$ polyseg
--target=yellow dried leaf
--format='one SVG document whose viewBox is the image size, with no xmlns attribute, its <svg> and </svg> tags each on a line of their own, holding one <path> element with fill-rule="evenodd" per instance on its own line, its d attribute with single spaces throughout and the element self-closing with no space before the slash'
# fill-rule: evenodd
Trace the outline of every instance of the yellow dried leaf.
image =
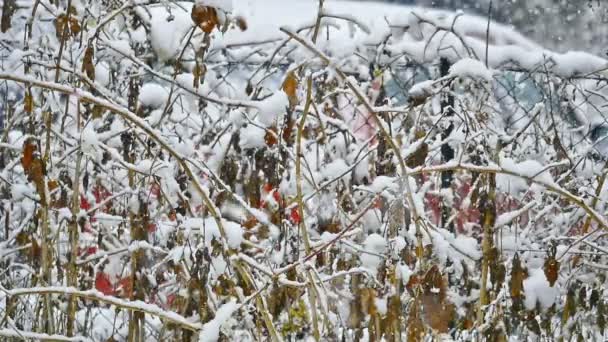
<svg viewBox="0 0 608 342">
<path fill-rule="evenodd" d="M 375 306 L 376 291 L 372 288 L 362 288 L 359 293 L 360 297 L 360 302 L 361 308 L 360 306 L 360 311 L 373 316 L 377 314 L 376 304 Z"/>
<path fill-rule="evenodd" d="M 567 323 L 568 319 L 576 314 L 576 304 L 575 293 L 574 291 L 571 287 L 568 291 L 566 298 L 566 302 L 564 306 L 564 310 L 562 314 L 562 325 L 566 323 Z"/>
<path fill-rule="evenodd" d="M 30 90 L 27 90 L 24 99 L 24 111 L 29 114 L 30 113 L 32 113 L 33 109 L 33 98 Z"/>
<path fill-rule="evenodd" d="M 292 71 L 293 72 L 289 72 L 283 83 L 282 88 L 283 90 L 287 95 L 291 106 L 297 104 L 298 99 L 297 98 L 297 93 L 298 81 L 294 72 Z"/>
</svg>

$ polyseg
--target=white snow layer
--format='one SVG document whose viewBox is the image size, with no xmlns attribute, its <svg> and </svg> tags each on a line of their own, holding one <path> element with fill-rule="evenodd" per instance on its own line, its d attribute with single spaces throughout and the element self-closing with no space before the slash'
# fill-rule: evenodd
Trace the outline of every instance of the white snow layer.
<svg viewBox="0 0 608 342">
<path fill-rule="evenodd" d="M 257 117 L 260 123 L 266 127 L 270 127 L 283 116 L 289 104 L 289 100 L 286 93 L 281 90 L 279 90 L 264 100 L 257 103 L 257 107 L 259 111 Z"/>
<path fill-rule="evenodd" d="M 223 323 L 230 318 L 233 313 L 239 308 L 235 300 L 231 300 L 220 307 L 215 314 L 214 319 L 204 324 L 202 329 L 199 335 L 199 342 L 217 342 L 219 338 L 220 329 Z"/>
<path fill-rule="evenodd" d="M 153 108 L 158 108 L 165 105 L 168 98 L 168 93 L 166 89 L 160 85 L 156 83 L 146 83 L 140 88 L 139 99 L 140 103 L 145 106 Z"/>
<path fill-rule="evenodd" d="M 232 0 L 196 0 L 196 4 L 223 10 L 223 11 L 227 12 L 231 12 L 233 9 L 233 4 Z"/>
<path fill-rule="evenodd" d="M 489 82 L 493 81 L 492 80 L 492 72 L 486 68 L 484 64 L 478 60 L 473 59 L 469 58 L 465 58 L 456 62 L 450 69 L 450 75 L 460 77 L 469 77 Z"/>
<path fill-rule="evenodd" d="M 556 299 L 559 295 L 559 290 L 555 287 L 551 287 L 542 269 L 534 269 L 528 278 L 523 281 L 523 284 L 525 292 L 525 305 L 528 310 L 531 310 L 535 308 L 537 303 L 539 303 L 542 309 L 546 309 L 553 305 Z"/>
</svg>

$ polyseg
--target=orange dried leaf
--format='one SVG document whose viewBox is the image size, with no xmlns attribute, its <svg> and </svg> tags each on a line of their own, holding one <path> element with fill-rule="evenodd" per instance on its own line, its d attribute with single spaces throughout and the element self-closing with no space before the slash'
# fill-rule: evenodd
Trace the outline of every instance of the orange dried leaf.
<svg viewBox="0 0 608 342">
<path fill-rule="evenodd" d="M 242 224 L 243 227 L 248 230 L 253 228 L 258 224 L 258 220 L 253 216 L 249 216 Z"/>
<path fill-rule="evenodd" d="M 193 6 L 191 14 L 191 18 L 194 23 L 206 33 L 212 33 L 213 29 L 219 26 L 219 21 L 216 9 L 214 8 L 198 4 Z"/>
<path fill-rule="evenodd" d="M 265 142 L 267 146 L 271 147 L 277 144 L 278 142 L 277 128 L 275 126 L 271 126 L 266 132 L 265 137 Z"/>
<path fill-rule="evenodd" d="M 50 192 L 58 188 L 59 184 L 57 180 L 53 179 L 50 180 L 49 179 L 47 183 L 49 191 Z"/>
</svg>

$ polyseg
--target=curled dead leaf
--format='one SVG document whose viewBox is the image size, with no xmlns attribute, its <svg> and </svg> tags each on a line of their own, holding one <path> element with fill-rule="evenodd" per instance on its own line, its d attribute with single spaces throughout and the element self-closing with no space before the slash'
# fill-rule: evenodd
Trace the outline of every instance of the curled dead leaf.
<svg viewBox="0 0 608 342">
<path fill-rule="evenodd" d="M 79 20 L 72 15 L 69 15 L 65 13 L 61 13 L 63 14 L 58 15 L 55 20 L 55 24 L 56 34 L 57 38 L 62 39 L 64 33 L 67 29 L 67 34 L 71 34 L 72 37 L 76 37 L 80 33 L 81 29 L 80 23 L 77 21 Z"/>
<path fill-rule="evenodd" d="M 238 16 L 235 18 L 235 22 L 237 26 L 241 31 L 245 31 L 248 29 L 248 25 L 244 17 L 240 16 Z"/>
<path fill-rule="evenodd" d="M 522 294 L 523 288 L 523 279 L 527 278 L 527 274 L 526 270 L 522 267 L 520 258 L 517 253 L 516 253 L 513 259 L 512 264 L 511 276 L 509 284 L 510 288 L 511 297 L 515 299 L 515 298 L 519 298 Z"/>
<path fill-rule="evenodd" d="M 551 287 L 553 287 L 558 278 L 559 271 L 560 267 L 560 263 L 556 260 L 554 256 L 550 256 L 545 260 L 544 267 L 543 267 L 546 278 L 549 283 Z"/>
<path fill-rule="evenodd" d="M 271 147 L 277 144 L 278 142 L 278 134 L 276 126 L 271 126 L 266 132 L 264 139 L 267 146 Z"/>
<path fill-rule="evenodd" d="M 95 79 L 95 74 L 94 55 L 94 51 L 93 47 L 90 43 L 85 51 L 84 57 L 83 60 L 82 71 L 86 74 L 88 78 L 94 81 Z"/>
</svg>

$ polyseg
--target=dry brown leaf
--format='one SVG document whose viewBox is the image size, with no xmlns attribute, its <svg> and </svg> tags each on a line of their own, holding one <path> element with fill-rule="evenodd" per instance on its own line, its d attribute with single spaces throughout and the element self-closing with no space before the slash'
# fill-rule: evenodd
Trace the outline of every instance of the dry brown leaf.
<svg viewBox="0 0 608 342">
<path fill-rule="evenodd" d="M 15 240 L 18 246 L 23 246 L 31 242 L 31 235 L 23 231 L 21 231 L 15 236 Z"/>
<path fill-rule="evenodd" d="M 422 341 L 425 335 L 425 329 L 422 321 L 420 317 L 418 307 L 419 303 L 417 300 L 411 307 L 408 314 L 407 329 L 407 342 L 418 342 Z"/>
<path fill-rule="evenodd" d="M 429 147 L 427 143 L 422 143 L 416 150 L 416 151 L 409 156 L 406 161 L 406 165 L 410 168 L 414 168 L 420 166 L 424 164 L 427 156 L 428 155 Z"/>
<path fill-rule="evenodd" d="M 35 239 L 32 239 L 32 243 L 30 253 L 32 260 L 41 260 L 42 250 L 42 249 L 39 242 Z"/>
<path fill-rule="evenodd" d="M 219 21 L 216 9 L 214 8 L 198 4 L 193 6 L 191 14 L 191 18 L 194 23 L 206 33 L 212 33 L 213 29 L 219 26 Z"/>
<path fill-rule="evenodd" d="M 266 131 L 265 138 L 265 142 L 267 146 L 271 147 L 277 144 L 278 142 L 278 135 L 276 126 L 272 126 Z"/>
<path fill-rule="evenodd" d="M 46 173 L 44 162 L 36 152 L 37 147 L 31 139 L 29 139 L 24 144 L 21 162 L 24 169 L 24 173 L 28 176 L 28 179 L 34 183 L 37 191 L 43 204 L 46 203 L 45 190 L 45 182 L 44 177 Z"/>
<path fill-rule="evenodd" d="M 510 288 L 511 297 L 515 299 L 515 298 L 519 298 L 522 294 L 523 288 L 523 281 L 527 276 L 525 269 L 522 267 L 521 262 L 517 253 L 516 253 L 513 259 L 512 264 L 511 276 L 509 284 Z"/>
<path fill-rule="evenodd" d="M 422 296 L 422 300 L 424 316 L 424 321 L 434 330 L 441 333 L 446 333 L 449 329 L 449 323 L 454 319 L 455 313 L 454 305 L 441 298 L 439 294 L 431 293 L 424 293 Z"/>
<path fill-rule="evenodd" d="M 446 283 L 437 265 L 433 265 L 425 275 L 422 285 L 423 289 L 422 300 L 424 319 L 428 326 L 429 326 L 436 331 L 443 333 L 447 332 L 449 329 L 449 324 L 454 318 L 455 309 L 453 304 L 448 302 L 445 289 Z"/>
<path fill-rule="evenodd" d="M 445 283 L 442 275 L 437 265 L 433 265 L 427 272 L 425 275 L 423 283 L 422 282 L 424 293 L 432 293 L 440 295 L 442 301 L 445 297 Z"/>
<path fill-rule="evenodd" d="M 44 177 L 45 171 L 44 162 L 40 158 L 36 157 L 32 160 L 29 174 L 29 178 L 33 181 L 40 196 L 43 197 L 45 193 L 44 188 Z"/>
<path fill-rule="evenodd" d="M 8 31 L 11 27 L 12 19 L 12 17 L 17 8 L 17 5 L 15 0 L 4 0 L 3 4 L 1 22 L 0 26 L 2 34 Z"/>
<path fill-rule="evenodd" d="M 91 115 L 92 119 L 99 119 L 103 117 L 104 108 L 98 105 L 94 105 L 91 111 Z"/>
<path fill-rule="evenodd" d="M 89 44 L 85 52 L 83 60 L 82 71 L 85 72 L 88 78 L 94 81 L 95 79 L 95 69 L 94 60 L 94 51 L 93 46 Z"/>
<path fill-rule="evenodd" d="M 562 314 L 562 325 L 566 323 L 570 317 L 574 316 L 576 313 L 576 304 L 575 293 L 574 291 L 571 287 L 568 291 L 566 298 L 566 302 L 564 306 L 564 310 Z"/>
<path fill-rule="evenodd" d="M 48 180 L 47 184 L 48 186 L 49 192 L 51 192 L 56 189 L 58 188 L 59 184 L 57 180 L 53 179 L 49 180 Z"/>
<path fill-rule="evenodd" d="M 76 36 L 80 33 L 81 29 L 80 24 L 76 18 L 72 17 L 70 17 L 69 23 L 72 36 Z"/>
<path fill-rule="evenodd" d="M 248 216 L 246 220 L 242 223 L 242 227 L 248 230 L 252 229 L 253 228 L 258 224 L 258 220 L 253 216 Z"/>
<path fill-rule="evenodd" d="M 240 16 L 237 16 L 235 19 L 236 24 L 238 28 L 242 31 L 246 31 L 248 29 L 248 25 L 244 17 Z"/>
<path fill-rule="evenodd" d="M 363 288 L 359 290 L 360 299 L 360 303 L 361 307 L 360 308 L 361 311 L 372 316 L 377 314 L 376 304 L 375 306 L 376 291 L 372 288 Z"/>
<path fill-rule="evenodd" d="M 553 287 L 558 278 L 560 266 L 560 263 L 556 260 L 554 256 L 550 256 L 545 260 L 544 267 L 544 271 L 546 278 L 549 283 L 551 287 Z"/>
<path fill-rule="evenodd" d="M 74 37 L 80 33 L 81 29 L 78 19 L 71 15 L 68 16 L 65 12 L 61 14 L 55 19 L 55 24 L 56 34 L 57 38 L 62 39 L 65 30 Z M 71 11 L 74 12 L 76 11 Z"/>
</svg>

